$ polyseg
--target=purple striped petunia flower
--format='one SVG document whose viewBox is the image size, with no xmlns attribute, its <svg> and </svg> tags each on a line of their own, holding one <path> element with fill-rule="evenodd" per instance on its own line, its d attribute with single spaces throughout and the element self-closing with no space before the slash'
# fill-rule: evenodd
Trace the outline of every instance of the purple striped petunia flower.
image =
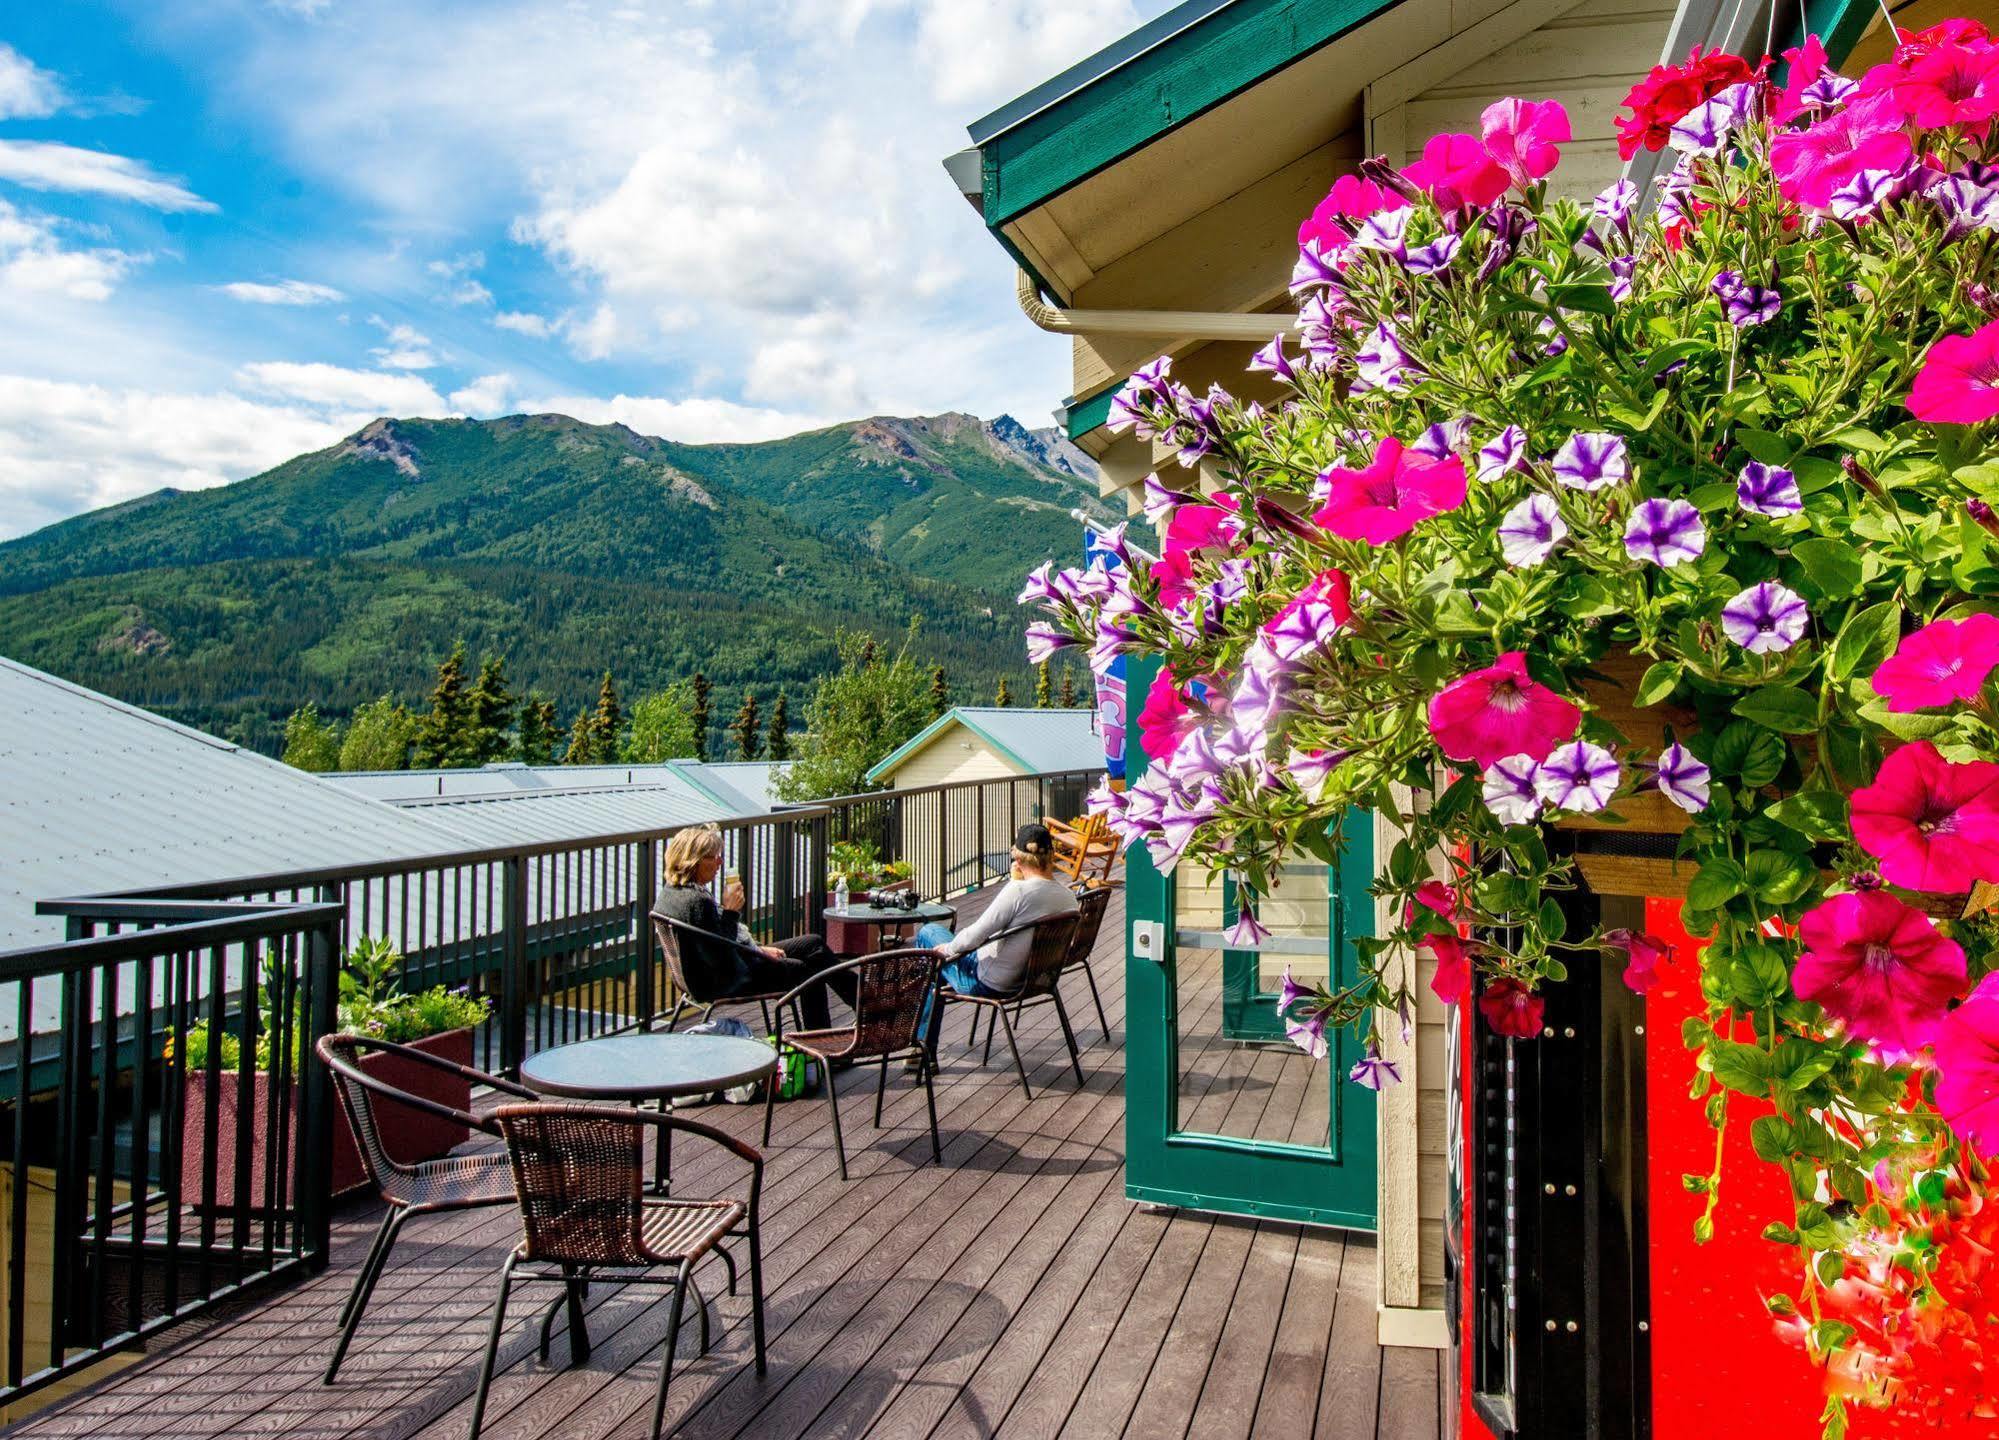
<svg viewBox="0 0 1999 1440">
<path fill-rule="evenodd" d="M 1774 287 L 1743 285 L 1723 301 L 1728 320 L 1739 329 L 1767 323 L 1775 319 L 1782 310 L 1782 297 L 1780 291 Z"/>
<path fill-rule="evenodd" d="M 1892 197 L 1901 177 L 1897 172 L 1888 170 L 1864 170 L 1830 193 L 1827 208 L 1835 219 L 1847 221 L 1865 219 Z"/>
<path fill-rule="evenodd" d="M 1554 458 L 1553 466 L 1557 480 L 1570 488 L 1592 492 L 1623 481 L 1629 476 L 1628 450 L 1624 439 L 1610 432 L 1576 432 L 1563 445 Z"/>
<path fill-rule="evenodd" d="M 1043 622 L 1035 622 L 1026 627 L 1025 636 L 1028 661 L 1030 665 L 1040 665 L 1062 650 L 1077 646 L 1080 642 L 1050 624 Z"/>
<path fill-rule="evenodd" d="M 1297 372 L 1285 353 L 1283 346 L 1284 336 L 1280 333 L 1252 357 L 1247 366 L 1249 371 L 1268 373 L 1286 383 L 1295 383 Z"/>
<path fill-rule="evenodd" d="M 1683 745 L 1676 742 L 1664 748 L 1650 769 L 1659 790 L 1673 803 L 1689 813 L 1698 813 L 1706 808 L 1709 802 L 1711 773 L 1708 766 L 1693 756 Z"/>
<path fill-rule="evenodd" d="M 1401 261 L 1407 254 L 1407 230 L 1415 212 L 1408 206 L 1390 210 L 1378 211 L 1360 225 L 1350 248 L 1381 252 Z"/>
<path fill-rule="evenodd" d="M 1859 88 L 1859 82 L 1827 69 L 1802 92 L 1802 98 L 1806 104 L 1823 109 L 1843 106 Z"/>
<path fill-rule="evenodd" d="M 1539 815 L 1543 804 L 1537 785 L 1538 765 L 1531 755 L 1525 753 L 1501 758 L 1486 768 L 1482 788 L 1484 802 L 1491 813 L 1505 825 L 1528 824 Z"/>
<path fill-rule="evenodd" d="M 1147 522 L 1163 527 L 1170 518 L 1174 510 L 1189 500 L 1189 496 L 1164 485 L 1158 479 L 1156 474 L 1149 474 L 1144 478 L 1142 509 Z"/>
<path fill-rule="evenodd" d="M 1385 322 L 1380 322 L 1356 352 L 1356 389 L 1399 389 L 1406 383 L 1407 372 L 1412 368 L 1411 359 L 1394 330 Z"/>
<path fill-rule="evenodd" d="M 1350 1070 L 1348 1077 L 1351 1081 L 1371 1090 L 1380 1091 L 1390 1084 L 1400 1084 L 1402 1077 L 1399 1068 L 1395 1063 L 1384 1058 L 1375 1044 L 1369 1044 L 1363 1055 Z"/>
<path fill-rule="evenodd" d="M 1778 518 L 1799 514 L 1804 509 L 1795 474 L 1789 469 L 1752 461 L 1744 466 L 1738 481 L 1737 496 L 1740 507 L 1747 512 Z"/>
<path fill-rule="evenodd" d="M 1607 289 L 1613 304 L 1623 304 L 1629 301 L 1634 293 L 1633 277 L 1636 269 L 1637 256 L 1625 255 L 1611 258 L 1608 267 L 1611 277 Z"/>
<path fill-rule="evenodd" d="M 1289 283 L 1291 295 L 1298 296 L 1316 288 L 1336 283 L 1339 278 L 1339 269 L 1335 260 L 1323 255 L 1316 240 L 1302 246 Z"/>
<path fill-rule="evenodd" d="M 1286 757 L 1285 768 L 1300 790 L 1309 798 L 1317 801 L 1332 773 L 1348 756 L 1349 751 L 1303 750 L 1293 748 Z"/>
<path fill-rule="evenodd" d="M 1238 920 L 1225 931 L 1226 942 L 1233 948 L 1252 949 L 1273 933 L 1260 922 L 1255 908 L 1256 896 L 1245 889 L 1238 891 Z"/>
<path fill-rule="evenodd" d="M 1620 179 L 1595 196 L 1592 202 L 1592 213 L 1594 218 L 1622 227 L 1626 225 L 1634 211 L 1639 193 L 1636 185 L 1628 179 Z"/>
<path fill-rule="evenodd" d="M 1407 449 L 1437 460 L 1443 460 L 1460 451 L 1466 443 L 1473 420 L 1471 416 L 1461 416 L 1451 421 L 1432 423 Z"/>
<path fill-rule="evenodd" d="M 1445 234 L 1423 245 L 1408 249 L 1402 257 L 1403 266 L 1412 274 L 1423 275 L 1434 274 L 1448 267 L 1459 251 L 1462 244 L 1461 235 Z"/>
<path fill-rule="evenodd" d="M 1508 474 L 1522 468 L 1525 460 L 1527 444 L 1525 432 L 1517 425 L 1510 424 L 1477 451 L 1476 475 L 1480 481 L 1489 483 L 1498 481 Z"/>
<path fill-rule="evenodd" d="M 1509 565 L 1523 567 L 1539 564 L 1569 532 L 1560 514 L 1558 504 L 1552 496 L 1536 493 L 1516 504 L 1502 519 L 1497 531 L 1503 556 Z"/>
<path fill-rule="evenodd" d="M 1758 87 L 1750 82 L 1729 86 L 1680 118 L 1670 129 L 1668 143 L 1676 151 L 1688 156 L 1717 154 L 1726 144 L 1731 134 L 1751 122 L 1756 108 Z"/>
<path fill-rule="evenodd" d="M 1697 560 L 1705 549 L 1706 533 L 1699 511 L 1685 499 L 1651 498 L 1638 503 L 1631 516 L 1624 537 L 1627 554 L 1635 561 L 1655 564 L 1663 568 Z"/>
<path fill-rule="evenodd" d="M 1604 809 L 1616 792 L 1620 778 L 1618 763 L 1608 750 L 1584 740 L 1577 740 L 1560 745 L 1537 767 L 1535 779 L 1538 796 L 1543 802 L 1556 808 L 1581 813 L 1593 813 Z"/>
<path fill-rule="evenodd" d="M 1803 599 L 1795 592 L 1777 582 L 1765 581 L 1743 589 L 1724 605 L 1721 614 L 1722 626 L 1729 639 L 1753 655 L 1787 650 L 1803 636 L 1809 620 L 1809 611 Z"/>
<path fill-rule="evenodd" d="M 1091 648 L 1089 662 L 1092 671 L 1099 675 L 1108 674 L 1119 656 L 1133 652 L 1139 646 L 1138 632 L 1108 620 L 1099 622 L 1095 641 Z"/>
</svg>

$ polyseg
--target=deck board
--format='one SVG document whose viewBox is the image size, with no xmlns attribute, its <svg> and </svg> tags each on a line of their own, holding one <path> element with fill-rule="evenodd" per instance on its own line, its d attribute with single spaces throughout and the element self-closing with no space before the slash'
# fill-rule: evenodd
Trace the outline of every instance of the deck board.
<svg viewBox="0 0 1999 1440">
<path fill-rule="evenodd" d="M 1132 1206 L 1123 1196 L 1123 918 L 1120 898 L 1107 918 L 1095 968 L 1113 1038 L 1103 1042 L 1082 983 L 1070 989 L 1086 1081 L 1077 1086 L 1051 1008 L 1027 1012 L 1020 1036 L 1035 1094 L 1025 1099 L 1001 1045 L 987 1068 L 965 1047 L 965 1017 L 949 1015 L 937 1095 L 945 1164 L 931 1164 L 922 1088 L 893 1073 L 880 1131 L 870 1126 L 873 1080 L 864 1070 L 842 1077 L 850 1182 L 839 1181 L 821 1097 L 778 1107 L 763 1198 L 770 1374 L 753 1373 L 747 1295 L 727 1297 L 719 1264 L 699 1271 L 714 1329 L 711 1353 L 697 1356 L 699 1326 L 689 1314 L 668 1405 L 668 1432 L 694 1440 L 789 1440 L 793 1437 L 1200 1437 L 1325 1435 L 1333 1440 L 1430 1440 L 1438 1435 L 1442 1369 L 1435 1353 L 1382 1351 L 1373 1344 L 1373 1246 L 1367 1236 Z M 412 1223 L 335 1387 L 318 1384 L 338 1308 L 380 1216 L 360 1202 L 338 1213 L 332 1266 L 4 1433 L 9 1439 L 460 1440 L 500 1261 L 519 1229 L 509 1208 Z M 597 1285 L 586 1305 L 594 1353 L 572 1370 L 560 1329 L 548 1366 L 534 1356 L 534 1322 L 553 1287 L 529 1287 L 512 1308 L 484 1433 L 492 1440 L 617 1440 L 646 1434 L 667 1312 L 653 1293 Z M 1184 1113 L 1231 1134 L 1296 1136 L 1324 1123 L 1323 1078 L 1298 1053 L 1220 1041 L 1218 969 L 1188 957 L 1199 983 L 1182 996 Z M 741 1167 L 715 1146 L 676 1151 L 675 1187 L 692 1194 L 724 1187 Z M 723 1106 L 696 1114 L 755 1142 L 762 1109 Z M 960 902 L 968 919 L 988 896 Z"/>
</svg>

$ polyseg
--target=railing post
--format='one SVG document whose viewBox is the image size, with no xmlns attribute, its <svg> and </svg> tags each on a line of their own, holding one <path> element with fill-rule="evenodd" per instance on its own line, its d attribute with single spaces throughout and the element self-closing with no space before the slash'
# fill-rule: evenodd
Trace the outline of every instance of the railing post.
<svg viewBox="0 0 1999 1440">
<path fill-rule="evenodd" d="M 812 931 L 823 938 L 828 934 L 828 925 L 824 915 L 825 899 L 829 889 L 829 815 L 822 813 L 811 821 L 811 865 L 812 887 L 808 908 L 812 919 Z"/>
<path fill-rule="evenodd" d="M 61 976 L 60 1067 L 57 1077 L 57 1161 L 52 1223 L 55 1240 L 55 1274 L 51 1297 L 51 1364 L 70 1345 L 95 1346 L 100 1326 L 96 1319 L 85 1315 L 80 1326 L 73 1309 L 73 1298 L 82 1292 L 86 1195 L 81 1180 L 89 1165 L 85 1116 L 92 1050 L 88 970 L 71 970 Z M 22 1081 L 16 1110 L 24 1115 L 30 1046 L 23 1036 L 18 1047 L 23 1060 L 17 1072 Z M 66 939 L 73 941 L 94 936 L 96 924 L 73 917 L 66 921 Z"/>
<path fill-rule="evenodd" d="M 984 886 L 987 874 L 985 845 L 986 837 L 986 784 L 980 781 L 976 786 L 976 813 L 974 847 L 977 864 L 978 886 Z"/>
<path fill-rule="evenodd" d="M 502 909 L 502 957 L 501 1038 L 501 1073 L 516 1077 L 526 1056 L 527 1038 L 528 968 L 528 910 L 523 857 L 517 854 L 503 858 Z"/>
<path fill-rule="evenodd" d="M 639 841 L 637 848 L 638 875 L 635 890 L 636 922 L 640 963 L 637 968 L 635 1004 L 638 1011 L 639 1029 L 650 1031 L 657 1010 L 655 941 L 649 916 L 656 898 L 659 875 L 657 842 L 654 838 Z"/>
<path fill-rule="evenodd" d="M 796 830 L 792 823 L 779 819 L 771 828 L 771 885 L 776 931 L 781 936 L 799 933 L 795 842 Z"/>
<path fill-rule="evenodd" d="M 335 1099 L 328 1073 L 316 1054 L 316 1040 L 336 1030 L 339 980 L 339 929 L 343 916 L 327 916 L 305 934 L 305 1030 L 300 1046 L 301 1065 L 298 1080 L 301 1086 L 297 1217 L 307 1268 L 315 1273 L 325 1268 L 330 1258 L 332 1155 Z M 329 887 L 318 887 L 318 898 L 333 901 L 337 894 Z"/>
</svg>

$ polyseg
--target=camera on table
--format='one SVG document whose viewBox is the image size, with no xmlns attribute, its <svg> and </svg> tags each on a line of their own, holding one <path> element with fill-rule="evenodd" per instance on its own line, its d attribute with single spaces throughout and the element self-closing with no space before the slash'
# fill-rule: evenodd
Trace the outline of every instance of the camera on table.
<svg viewBox="0 0 1999 1440">
<path fill-rule="evenodd" d="M 914 890 L 905 888 L 893 890 L 870 890 L 866 896 L 867 904 L 876 909 L 912 912 L 923 902 Z"/>
</svg>

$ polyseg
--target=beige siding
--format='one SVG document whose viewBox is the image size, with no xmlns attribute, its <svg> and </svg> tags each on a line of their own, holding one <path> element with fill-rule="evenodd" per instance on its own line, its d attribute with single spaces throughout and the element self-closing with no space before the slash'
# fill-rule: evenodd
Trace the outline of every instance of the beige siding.
<svg viewBox="0 0 1999 1440">
<path fill-rule="evenodd" d="M 27 1184 L 23 1335 L 26 1369 L 31 1372 L 47 1362 L 53 1313 L 54 1171 L 40 1167 L 26 1169 Z M 39 1391 L 29 1398 L 0 1408 L 0 1425 L 13 1423 L 141 1359 L 138 1354 L 117 1354 Z M 0 1168 L 0 1294 L 10 1293 L 12 1244 L 9 1232 L 13 1210 L 13 1170 Z M 10 1343 L 8 1314 L 0 1306 L 0 1352 Z M 120 1203 L 130 1198 L 129 1186 L 118 1182 L 112 1193 Z"/>
<path fill-rule="evenodd" d="M 1003 758 L 981 738 L 960 726 L 944 732 L 918 752 L 904 760 L 889 776 L 891 787 L 898 789 L 912 789 L 982 780 L 1007 778 L 1020 773 L 1018 768 Z"/>
</svg>

